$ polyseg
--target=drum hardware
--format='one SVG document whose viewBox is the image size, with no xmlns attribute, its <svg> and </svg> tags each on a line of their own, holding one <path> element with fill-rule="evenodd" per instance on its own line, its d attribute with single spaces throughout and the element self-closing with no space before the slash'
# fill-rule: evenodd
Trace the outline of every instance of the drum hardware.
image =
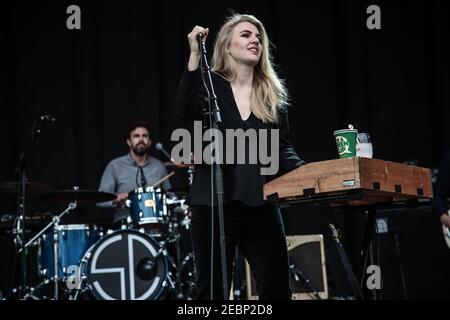
<svg viewBox="0 0 450 320">
<path fill-rule="evenodd" d="M 77 206 L 77 202 L 73 202 L 68 205 L 68 206 L 60 215 L 53 217 L 52 221 L 48 224 L 31 239 L 25 244 L 24 248 L 28 247 L 29 246 L 39 238 L 44 233 L 52 226 L 56 224 L 57 225 L 63 216 L 67 214 L 69 211 L 74 210 Z M 22 250 L 21 248 L 18 252 L 19 252 L 23 251 Z"/>
<path fill-rule="evenodd" d="M 53 226 L 53 235 L 54 239 L 53 253 L 55 258 L 53 267 L 55 271 L 58 270 L 58 263 L 57 259 L 58 255 L 58 235 L 56 229 L 59 224 L 60 219 L 69 212 L 77 207 L 77 203 L 72 201 L 68 206 L 60 215 L 53 217 L 52 221 L 48 224 L 31 239 L 21 248 L 17 251 L 20 253 L 27 248 L 32 244 L 46 232 L 49 228 Z M 54 288 L 54 299 L 58 301 L 59 293 L 58 283 L 59 277 L 56 271 L 54 277 L 49 280 L 53 280 Z M 39 288 L 45 283 L 41 283 L 36 287 Z M 24 297 L 30 295 L 27 293 L 25 293 Z M 35 287 L 34 292 L 37 291 Z"/>
<path fill-rule="evenodd" d="M 130 215 L 133 227 L 135 228 L 160 229 L 165 222 L 168 214 L 167 212 L 166 197 L 165 193 L 160 189 L 156 189 L 153 187 L 148 187 L 146 188 L 138 188 L 130 192 L 126 204 L 130 209 Z"/>
<path fill-rule="evenodd" d="M 83 245 L 92 245 L 89 241 L 93 241 L 99 235 L 96 229 L 93 230 L 95 234 L 90 234 L 91 230 L 89 226 L 83 225 L 60 225 L 60 221 L 66 214 L 75 209 L 80 204 L 90 204 L 103 201 L 109 201 L 116 198 L 114 194 L 88 190 L 80 190 L 77 186 L 70 190 L 61 190 L 43 194 L 36 198 L 47 203 L 69 203 L 66 209 L 58 215 L 53 217 L 51 221 L 21 248 L 17 251 L 20 253 L 36 242 L 40 244 L 40 254 L 39 259 L 40 266 L 39 271 L 44 280 L 35 287 L 27 289 L 23 297 L 34 299 L 39 299 L 35 294 L 49 283 L 53 283 L 53 300 L 60 300 L 60 281 L 67 278 L 68 267 L 79 264 L 79 260 L 74 254 L 80 254 L 82 257 L 87 249 L 79 248 Z M 75 248 L 67 247 L 75 244 Z M 71 237 L 72 242 L 66 239 Z"/>
<path fill-rule="evenodd" d="M 193 160 L 188 169 L 188 176 L 189 174 L 188 178 L 189 186 L 192 186 L 195 170 L 195 166 L 193 164 Z"/>
<path fill-rule="evenodd" d="M 79 267 L 80 262 L 87 250 L 101 238 L 102 234 L 95 225 L 91 226 L 82 224 L 74 224 L 72 225 L 59 225 L 54 228 L 54 233 L 56 236 L 51 237 L 51 234 L 46 237 L 46 234 L 43 235 L 40 248 L 41 249 L 40 260 L 40 269 L 43 277 L 48 279 L 52 275 L 57 275 L 60 280 L 65 280 L 66 286 L 62 286 L 63 290 L 67 287 L 70 297 L 70 290 L 80 286 Z M 56 259 L 54 253 L 51 255 L 51 248 L 57 242 L 58 246 L 58 255 Z M 56 260 L 58 263 L 57 273 L 51 263 Z"/>
<path fill-rule="evenodd" d="M 40 283 L 35 287 L 30 287 L 29 291 L 24 297 L 24 299 L 29 299 L 38 300 L 42 300 L 33 293 L 38 292 L 39 292 L 39 290 L 50 283 L 50 279 L 46 279 Z"/>
<path fill-rule="evenodd" d="M 176 252 L 176 264 L 173 260 L 169 255 L 168 257 L 175 271 L 176 286 L 173 287 L 175 293 L 176 299 L 185 299 L 186 297 L 183 291 L 183 280 L 182 278 L 184 270 L 192 259 L 193 256 L 191 252 L 182 259 L 181 244 L 181 235 L 179 231 L 179 227 L 186 225 L 182 222 L 189 216 L 189 211 L 185 209 L 181 218 L 175 216 L 175 221 L 169 221 L 170 226 L 169 227 L 170 233 L 166 236 L 166 240 L 164 245 L 162 248 L 167 246 L 170 243 L 174 243 Z M 194 271 L 188 275 L 189 286 L 192 287 L 195 285 L 195 269 Z M 180 200 L 180 202 L 183 206 L 185 200 Z"/>
<path fill-rule="evenodd" d="M 31 136 L 23 151 L 19 155 L 13 175 L 18 177 L 18 181 L 7 185 L 6 189 L 8 189 L 17 195 L 17 216 L 14 227 L 15 241 L 15 245 L 20 253 L 20 285 L 19 296 L 24 297 L 29 289 L 27 286 L 28 276 L 26 251 L 24 246 L 26 239 L 26 229 L 25 220 L 27 204 L 27 199 L 33 189 L 27 177 L 27 159 L 29 153 L 43 129 L 45 122 L 54 122 L 54 118 L 49 115 L 45 115 L 35 118 L 31 131 Z M 3 188 L 2 192 L 8 191 Z M 5 187 L 4 183 L 1 187 Z"/>
<path fill-rule="evenodd" d="M 187 252 L 180 248 L 182 237 L 180 231 L 189 228 L 188 215 L 189 211 L 184 199 L 180 200 L 176 199 L 161 197 L 165 210 L 162 219 L 156 219 L 158 228 L 143 229 L 144 234 L 133 229 L 134 225 L 123 224 L 120 230 L 108 230 L 103 236 L 99 231 L 98 238 L 91 236 L 92 226 L 86 225 L 73 225 L 61 224 L 63 217 L 71 211 L 77 208 L 80 203 L 87 204 L 108 201 L 115 195 L 94 192 L 87 190 L 62 190 L 39 196 L 39 200 L 54 203 L 61 203 L 65 201 L 72 200 L 64 211 L 57 216 L 24 245 L 24 249 L 36 244 L 39 251 L 39 270 L 43 279 L 38 284 L 28 288 L 23 297 L 27 299 L 39 300 L 48 298 L 58 300 L 64 299 L 75 300 L 82 298 L 90 298 L 103 299 L 93 286 L 95 274 L 88 271 L 88 265 L 92 264 L 93 255 L 99 250 L 100 245 L 118 233 L 143 235 L 143 242 L 155 242 L 153 255 L 147 255 L 136 261 L 138 268 L 134 271 L 137 278 L 136 282 L 143 281 L 151 282 L 155 272 L 160 272 L 155 291 L 145 299 L 164 299 L 169 296 L 179 299 L 191 298 L 190 290 L 194 285 L 195 268 L 192 268 L 193 256 L 192 252 Z M 77 234 L 81 234 L 86 244 L 90 244 L 87 250 L 83 249 L 80 260 L 72 253 L 67 256 L 67 252 L 73 252 L 72 248 L 68 249 L 68 243 L 77 245 L 77 241 L 66 239 Z M 136 291 L 135 296 L 126 293 L 125 298 L 130 300 L 142 296 Z M 78 268 L 74 271 L 68 269 L 72 264 Z M 114 255 L 120 255 L 121 250 L 117 250 Z M 156 230 L 160 230 L 159 234 L 151 233 Z M 151 267 L 156 263 L 158 267 Z M 162 265 L 166 266 L 158 271 Z"/>
<path fill-rule="evenodd" d="M 159 142 L 155 144 L 155 148 L 163 153 L 165 156 L 169 161 L 168 162 L 164 162 L 163 164 L 165 167 L 169 167 L 186 168 L 190 167 L 193 164 L 184 163 L 176 163 L 174 159 L 171 156 L 164 148 L 162 143 L 160 142 Z M 191 163 L 193 162 L 193 156 L 192 152 L 190 156 L 191 158 Z"/>
<path fill-rule="evenodd" d="M 171 281 L 168 276 L 167 255 L 165 249 L 160 247 L 157 241 L 143 233 L 136 230 L 117 230 L 102 238 L 88 250 L 82 259 L 79 268 L 84 284 L 73 296 L 75 300 L 83 290 L 93 295 L 96 299 L 105 300 L 145 300 L 160 299 L 164 297 L 167 288 Z"/>
<path fill-rule="evenodd" d="M 179 273 L 179 282 L 180 287 L 178 289 L 177 299 L 182 300 L 190 300 L 194 299 L 195 295 L 194 293 L 196 285 L 195 279 L 196 271 L 194 261 L 194 256 L 192 252 L 189 252 L 184 258 L 178 271 Z M 183 282 L 182 277 L 185 270 L 187 271 L 187 278 Z M 188 292 L 184 293 L 184 285 L 186 288 Z M 190 266 L 192 266 L 192 270 L 187 269 Z"/>
</svg>

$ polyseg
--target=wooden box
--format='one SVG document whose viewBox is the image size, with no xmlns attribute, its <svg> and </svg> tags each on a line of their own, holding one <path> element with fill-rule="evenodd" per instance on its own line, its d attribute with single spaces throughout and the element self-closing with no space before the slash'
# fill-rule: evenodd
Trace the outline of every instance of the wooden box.
<svg viewBox="0 0 450 320">
<path fill-rule="evenodd" d="M 275 196 L 279 200 L 289 201 L 309 197 L 315 197 L 335 195 L 343 195 L 360 190 L 361 198 L 347 202 L 352 205 L 362 205 L 380 203 L 386 203 L 418 198 L 432 198 L 431 169 L 376 159 L 353 157 L 309 163 L 290 172 L 264 185 L 264 193 L 265 199 Z"/>
</svg>

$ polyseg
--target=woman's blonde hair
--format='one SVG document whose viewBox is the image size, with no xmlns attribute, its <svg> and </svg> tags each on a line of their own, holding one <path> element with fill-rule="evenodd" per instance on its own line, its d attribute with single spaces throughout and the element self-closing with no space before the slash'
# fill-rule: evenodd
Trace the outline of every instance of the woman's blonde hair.
<svg viewBox="0 0 450 320">
<path fill-rule="evenodd" d="M 269 40 L 265 29 L 263 25 L 257 18 L 252 15 L 242 14 L 234 14 L 225 20 L 216 38 L 214 48 L 211 64 L 213 71 L 225 77 L 229 82 L 236 78 L 236 71 L 232 67 L 231 57 L 228 53 L 228 49 L 234 27 L 241 22 L 248 22 L 254 25 L 258 30 L 261 35 L 262 53 L 259 61 L 254 70 L 251 98 L 251 110 L 256 117 L 267 123 L 278 123 L 278 111 L 288 105 L 288 94 L 283 82 L 277 75 L 274 69 L 272 59 Z"/>
</svg>

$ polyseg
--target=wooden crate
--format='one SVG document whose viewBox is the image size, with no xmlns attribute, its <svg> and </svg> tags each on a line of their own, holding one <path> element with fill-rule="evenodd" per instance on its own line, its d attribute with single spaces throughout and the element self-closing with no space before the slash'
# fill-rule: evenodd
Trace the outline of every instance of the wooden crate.
<svg viewBox="0 0 450 320">
<path fill-rule="evenodd" d="M 344 194 L 354 191 L 360 190 L 362 194 L 361 199 L 351 201 L 350 205 L 362 205 L 376 203 L 394 202 L 417 198 L 432 198 L 431 169 L 376 159 L 353 157 L 309 163 L 286 174 L 264 185 L 264 193 L 265 199 L 276 194 L 278 199 L 288 201 L 308 197 L 315 197 Z"/>
</svg>

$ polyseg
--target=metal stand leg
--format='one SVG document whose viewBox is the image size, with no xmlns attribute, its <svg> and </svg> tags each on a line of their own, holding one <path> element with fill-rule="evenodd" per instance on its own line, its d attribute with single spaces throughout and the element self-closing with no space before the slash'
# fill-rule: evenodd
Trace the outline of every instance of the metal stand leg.
<svg viewBox="0 0 450 320">
<path fill-rule="evenodd" d="M 67 208 L 59 215 L 54 217 L 50 223 L 46 226 L 31 239 L 21 248 L 18 251 L 18 253 L 22 253 L 22 256 L 26 256 L 25 255 L 27 248 L 46 232 L 49 228 L 53 226 L 53 236 L 54 244 L 53 248 L 54 260 L 54 275 L 53 279 L 55 288 L 54 289 L 54 299 L 58 300 L 59 296 L 58 287 L 59 280 L 58 271 L 58 252 L 59 254 L 58 240 L 57 227 L 61 218 L 65 215 L 72 210 L 76 208 L 78 202 L 74 202 L 69 204 Z M 22 297 L 29 296 L 26 292 Z"/>
<path fill-rule="evenodd" d="M 322 299 L 317 291 L 311 284 L 311 282 L 307 276 L 293 263 L 289 266 L 289 268 L 292 276 L 296 282 L 300 284 L 303 288 L 307 290 L 308 293 L 312 295 L 315 299 L 320 300 Z M 293 259 L 289 259 L 292 260 L 293 262 Z"/>
<path fill-rule="evenodd" d="M 178 233 L 176 237 L 176 241 L 177 269 L 177 292 L 176 299 L 181 300 L 185 299 L 185 297 L 182 291 L 182 287 L 181 270 L 181 252 L 180 243 L 181 239 L 179 234 Z"/>
<path fill-rule="evenodd" d="M 46 279 L 40 283 L 35 287 L 34 288 L 30 288 L 30 292 L 25 295 L 24 299 L 26 299 L 30 298 L 34 300 L 39 300 L 43 299 L 36 296 L 36 292 L 39 292 L 39 290 L 50 282 L 48 279 Z"/>
<path fill-rule="evenodd" d="M 356 299 L 365 300 L 361 290 L 354 272 L 351 266 L 344 248 L 341 242 L 339 233 L 334 224 L 334 218 L 332 210 L 329 206 L 327 206 L 329 211 L 330 218 L 333 223 L 329 224 L 332 236 L 336 244 L 336 247 L 339 257 L 344 268 L 345 273 L 350 286 Z"/>
<path fill-rule="evenodd" d="M 366 213 L 367 217 L 365 230 L 361 253 L 361 264 L 362 268 L 360 278 L 361 280 L 360 285 L 362 290 L 366 289 L 365 288 L 365 277 L 367 268 L 368 258 L 370 264 L 374 264 L 372 245 L 372 238 L 374 233 L 375 227 L 376 209 L 369 209 Z M 376 289 L 371 289 L 370 295 L 373 300 L 377 300 L 377 294 Z"/>
<path fill-rule="evenodd" d="M 356 299 L 365 300 L 361 290 L 356 277 L 351 267 L 350 263 L 343 247 L 340 241 L 340 237 L 334 225 L 330 223 L 330 228 L 332 232 L 334 241 L 336 242 L 336 246 L 338 253 L 340 259 L 345 271 L 347 279 L 352 289 L 354 295 Z"/>
<path fill-rule="evenodd" d="M 58 243 L 58 232 L 57 228 L 59 224 L 59 220 L 56 216 L 54 219 L 54 225 L 53 238 L 54 244 L 53 248 L 54 262 L 54 275 L 53 279 L 54 285 L 54 299 L 55 301 L 59 299 L 59 295 L 58 288 L 59 283 L 58 266 L 59 268 L 58 261 L 59 248 Z"/>
<path fill-rule="evenodd" d="M 394 239 L 396 248 L 396 252 L 399 260 L 399 266 L 403 292 L 403 298 L 404 300 L 408 300 L 408 292 L 407 288 L 405 275 L 403 265 L 398 237 L 398 231 L 396 230 L 392 232 L 394 232 Z"/>
</svg>

